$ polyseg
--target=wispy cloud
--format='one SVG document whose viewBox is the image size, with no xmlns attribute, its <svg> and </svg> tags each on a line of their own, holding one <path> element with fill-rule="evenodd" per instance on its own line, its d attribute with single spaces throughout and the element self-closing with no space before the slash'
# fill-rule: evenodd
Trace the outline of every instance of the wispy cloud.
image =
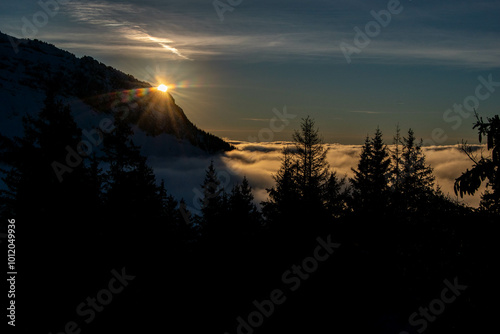
<svg viewBox="0 0 500 334">
<path fill-rule="evenodd" d="M 239 7 L 233 12 L 226 12 L 227 19 L 222 25 L 209 1 L 206 6 L 197 6 L 191 1 L 150 1 L 146 2 L 130 1 L 126 3 L 102 0 L 94 1 L 75 0 L 61 7 L 72 21 L 98 28 L 98 39 L 83 35 L 89 30 L 79 29 L 82 36 L 76 44 L 74 39 L 68 39 L 68 34 L 78 28 L 73 25 L 67 25 L 63 33 L 59 31 L 58 45 L 80 45 L 105 53 L 114 52 L 108 43 L 111 39 L 113 45 L 119 45 L 118 52 L 137 49 L 136 57 L 145 57 L 171 55 L 172 59 L 220 60 L 225 59 L 245 59 L 251 61 L 322 61 L 345 64 L 345 58 L 339 46 L 341 42 L 353 43 L 355 26 L 363 27 L 372 18 L 369 14 L 372 5 L 347 3 L 331 4 L 316 2 L 303 11 L 282 7 L 279 16 L 265 11 L 259 2 L 245 8 Z M 396 18 L 358 54 L 352 54 L 352 60 L 357 63 L 442 65 L 475 68 L 500 68 L 500 44 L 496 33 L 464 28 L 444 22 L 440 15 L 429 14 L 424 5 L 405 10 L 407 16 Z M 278 7 L 286 5 L 280 2 L 271 4 Z M 302 8 L 297 3 L 293 8 Z M 488 10 L 488 5 L 481 10 Z"/>
<path fill-rule="evenodd" d="M 78 22 L 108 28 L 112 34 L 116 34 L 117 38 L 124 38 L 130 40 L 144 43 L 145 45 L 153 43 L 183 59 L 190 59 L 184 55 L 176 48 L 171 45 L 175 42 L 170 39 L 157 37 L 150 35 L 146 30 L 136 23 L 128 20 L 127 18 L 137 17 L 137 15 L 144 14 L 144 10 L 137 6 L 131 4 L 100 2 L 93 2 L 71 1 L 64 7 L 67 14 Z M 142 46 L 135 46 L 140 48 Z"/>
</svg>

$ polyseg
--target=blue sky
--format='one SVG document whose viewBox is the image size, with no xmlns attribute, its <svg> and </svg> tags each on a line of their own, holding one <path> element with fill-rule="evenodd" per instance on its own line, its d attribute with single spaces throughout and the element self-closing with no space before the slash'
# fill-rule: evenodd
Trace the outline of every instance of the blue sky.
<svg viewBox="0 0 500 334">
<path fill-rule="evenodd" d="M 299 126 L 300 118 L 309 115 L 314 117 L 326 141 L 347 144 L 358 144 L 379 125 L 389 142 L 398 123 L 404 131 L 409 127 L 431 144 L 454 144 L 463 138 L 473 142 L 477 141 L 470 112 L 453 110 L 453 105 L 468 102 L 484 116 L 499 114 L 500 86 L 479 89 L 482 99 L 475 98 L 481 79 L 492 82 L 500 82 L 500 2 L 494 1 L 365 1 L 301 1 L 221 0 L 216 4 L 230 8 L 221 15 L 217 13 L 213 0 L 153 1 L 122 0 L 88 1 L 59 0 L 56 8 L 53 1 L 40 1 L 49 5 L 48 14 L 43 14 L 42 5 L 36 1 L 20 0 L 0 3 L 0 31 L 16 36 L 41 39 L 81 56 L 87 55 L 153 84 L 165 83 L 171 85 L 171 93 L 190 119 L 200 127 L 221 136 L 238 140 L 247 140 L 258 136 L 259 131 L 270 127 L 269 120 L 274 117 L 273 107 L 281 111 L 285 105 L 289 114 L 296 115 L 284 129 L 273 133 L 273 140 L 289 140 L 291 131 Z M 357 51 L 352 53 L 348 62 L 340 45 L 356 47 L 355 38 L 357 28 L 368 35 L 368 40 L 358 38 Z M 372 11 L 380 14 L 383 25 L 375 20 Z M 392 13 L 388 22 L 386 11 Z"/>
</svg>

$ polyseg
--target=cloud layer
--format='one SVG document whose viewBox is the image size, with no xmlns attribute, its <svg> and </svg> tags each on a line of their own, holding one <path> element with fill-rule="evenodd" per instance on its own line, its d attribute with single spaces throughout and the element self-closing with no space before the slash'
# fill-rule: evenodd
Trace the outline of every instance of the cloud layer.
<svg viewBox="0 0 500 334">
<path fill-rule="evenodd" d="M 199 201 L 202 195 L 201 185 L 204 179 L 205 171 L 209 164 L 213 160 L 222 184 L 228 193 L 235 183 L 241 182 L 243 175 L 247 177 L 254 190 L 255 202 L 259 203 L 267 198 L 266 189 L 274 185 L 273 174 L 280 168 L 281 150 L 284 146 L 292 143 L 284 142 L 252 143 L 236 141 L 232 143 L 237 149 L 218 156 L 210 156 L 191 158 L 162 158 L 150 157 L 150 161 L 154 167 L 158 177 L 164 179 L 170 193 L 174 194 L 178 198 L 184 198 L 189 208 L 194 212 L 201 207 Z M 473 164 L 456 146 L 436 146 L 424 148 L 427 163 L 433 168 L 436 179 L 436 184 L 440 186 L 443 192 L 456 200 L 453 190 L 454 180 Z M 361 149 L 360 145 L 327 144 L 329 149 L 327 158 L 332 171 L 336 171 L 338 176 L 353 177 L 352 168 L 357 166 Z M 477 207 L 481 197 L 478 192 L 475 196 L 467 196 L 459 200 L 473 207 Z"/>
</svg>

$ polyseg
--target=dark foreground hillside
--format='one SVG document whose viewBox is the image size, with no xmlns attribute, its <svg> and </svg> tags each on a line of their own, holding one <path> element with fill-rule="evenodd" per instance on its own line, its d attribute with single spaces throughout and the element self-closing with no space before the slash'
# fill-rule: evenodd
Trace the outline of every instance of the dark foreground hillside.
<svg viewBox="0 0 500 334">
<path fill-rule="evenodd" d="M 207 168 L 203 189 L 202 209 L 199 217 L 186 211 L 184 202 L 176 200 L 157 179 L 137 146 L 130 140 L 131 130 L 127 122 L 115 118 L 113 132 L 103 133 L 102 155 L 85 157 L 69 166 L 55 165 L 68 142 L 74 148 L 81 139 L 81 132 L 72 119 L 70 110 L 49 97 L 37 117 L 25 119 L 24 137 L 11 140 L 2 136 L 2 174 L 8 189 L 2 192 L 2 216 L 16 219 L 18 271 L 17 323 L 22 332 L 71 333 L 145 332 L 159 331 L 190 333 L 279 333 L 294 332 L 317 333 L 343 332 L 360 333 L 465 333 L 486 331 L 496 317 L 493 271 L 497 252 L 494 232 L 499 217 L 487 210 L 478 211 L 463 207 L 445 197 L 432 187 L 433 178 L 411 131 L 402 139 L 401 167 L 389 158 L 378 131 L 373 139 L 367 139 L 354 179 L 347 185 L 324 165 L 325 153 L 312 120 L 307 117 L 293 138 L 298 144 L 294 150 L 284 149 L 281 169 L 275 175 L 276 185 L 271 189 L 261 212 L 256 210 L 251 188 L 246 179 L 229 192 L 222 191 L 213 164 Z M 54 171 L 54 166 L 65 173 L 62 182 Z M 8 232 L 4 224 L 0 233 Z"/>
</svg>

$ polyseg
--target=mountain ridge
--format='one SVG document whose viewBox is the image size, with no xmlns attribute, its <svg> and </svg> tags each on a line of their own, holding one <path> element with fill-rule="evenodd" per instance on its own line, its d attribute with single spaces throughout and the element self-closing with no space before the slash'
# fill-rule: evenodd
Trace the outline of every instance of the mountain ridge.
<svg viewBox="0 0 500 334">
<path fill-rule="evenodd" d="M 19 39 L 0 32 L 0 85 L 2 105 L 1 121 L 15 123 L 11 134 L 19 134 L 21 116 L 31 113 L 33 109 L 39 110 L 46 90 L 50 89 L 66 102 L 78 99 L 91 108 L 90 113 L 119 116 L 149 137 L 156 137 L 165 134 L 174 136 L 178 141 L 186 142 L 208 154 L 232 150 L 234 147 L 220 138 L 200 129 L 189 120 L 182 109 L 178 106 L 170 93 L 158 91 L 148 83 L 137 79 L 133 76 L 100 62 L 89 56 L 78 57 L 53 45 L 39 40 Z"/>
</svg>

